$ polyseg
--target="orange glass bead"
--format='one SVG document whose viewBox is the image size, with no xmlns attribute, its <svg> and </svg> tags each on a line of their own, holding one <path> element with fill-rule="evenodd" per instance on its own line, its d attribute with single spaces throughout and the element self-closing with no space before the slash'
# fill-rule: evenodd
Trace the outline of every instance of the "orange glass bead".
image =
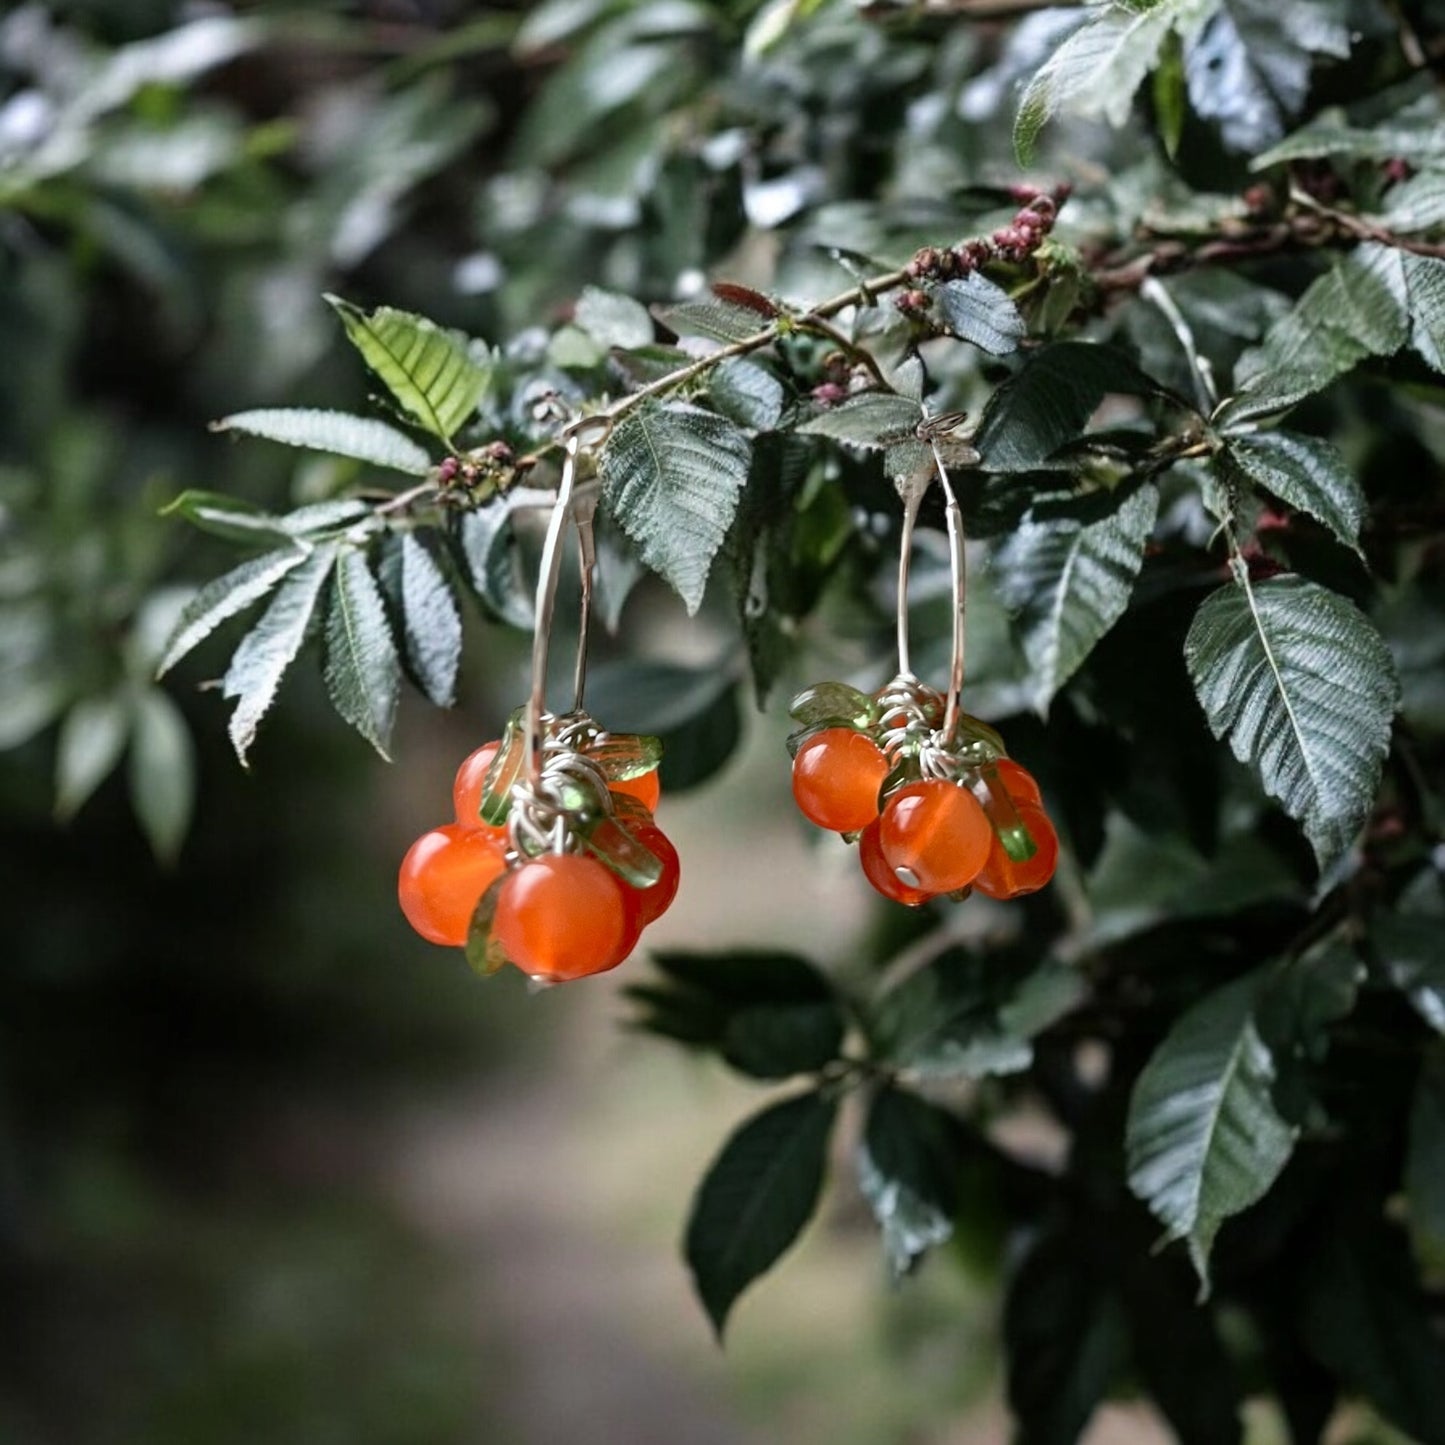
<svg viewBox="0 0 1445 1445">
<path fill-rule="evenodd" d="M 660 859 L 663 865 L 662 876 L 648 888 L 628 890 L 634 895 L 642 926 L 647 926 L 663 915 L 675 899 L 680 883 L 680 861 L 678 853 L 664 833 L 655 823 L 648 822 L 634 826 L 632 830 L 637 838 Z"/>
<path fill-rule="evenodd" d="M 1017 861 L 1010 857 L 1001 838 L 996 835 L 987 860 L 975 881 L 975 886 L 990 897 L 1001 900 L 1015 898 L 1041 889 L 1051 880 L 1056 868 L 1059 850 L 1056 832 L 1042 808 L 1021 800 L 1016 808 L 1019 821 L 1027 830 L 1036 849 L 1028 859 Z"/>
<path fill-rule="evenodd" d="M 792 790 L 799 809 L 814 824 L 839 833 L 863 829 L 878 816 L 878 792 L 891 768 L 886 755 L 870 737 L 847 728 L 828 728 L 806 741 L 793 759 Z"/>
<path fill-rule="evenodd" d="M 500 745 L 500 741 L 494 740 L 477 749 L 465 758 L 457 770 L 453 787 L 454 810 L 457 823 L 468 828 L 483 829 L 500 833 L 502 829 L 495 829 L 481 820 L 480 811 L 484 780 L 491 763 Z"/>
<path fill-rule="evenodd" d="M 1042 807 L 1042 795 L 1036 780 L 1025 768 L 1010 758 L 1000 758 L 994 765 L 998 775 L 1011 799 L 1017 804 L 1029 803 L 1037 807 Z"/>
<path fill-rule="evenodd" d="M 579 854 L 547 855 L 532 860 L 510 874 L 500 891 L 493 920 L 493 938 L 507 959 L 533 978 L 564 981 L 602 972 L 619 964 L 630 950 L 631 914 L 622 883 L 613 872 L 595 858 Z"/>
<path fill-rule="evenodd" d="M 863 873 L 875 890 L 890 900 L 913 907 L 919 906 L 935 895 L 903 883 L 887 864 L 882 852 L 880 840 L 881 820 L 875 819 L 863 832 L 859 840 L 859 857 Z"/>
<path fill-rule="evenodd" d="M 416 840 L 403 859 L 398 876 L 398 896 L 401 908 L 413 928 L 425 939 L 439 945 L 457 947 L 465 945 L 472 915 L 485 889 L 505 870 L 505 841 L 491 830 L 470 829 L 454 824 L 433 829 Z"/>
<path fill-rule="evenodd" d="M 969 790 L 947 781 L 929 780 L 907 785 L 890 798 L 880 820 L 879 841 L 884 860 L 895 873 L 911 874 L 911 884 L 930 893 L 948 893 L 969 885 L 986 862 L 995 834 L 981 806 Z"/>
<path fill-rule="evenodd" d="M 629 780 L 609 782 L 609 789 L 614 793 L 621 793 L 636 799 L 650 812 L 655 811 L 661 796 L 661 790 L 658 770 L 654 769 Z"/>
</svg>

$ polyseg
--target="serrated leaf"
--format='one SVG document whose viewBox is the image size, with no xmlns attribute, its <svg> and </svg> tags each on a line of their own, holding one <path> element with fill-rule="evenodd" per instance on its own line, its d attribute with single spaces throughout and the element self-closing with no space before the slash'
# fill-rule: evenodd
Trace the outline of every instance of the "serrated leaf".
<svg viewBox="0 0 1445 1445">
<path fill-rule="evenodd" d="M 1437 94 L 1429 92 L 1393 109 L 1370 126 L 1352 126 L 1337 108 L 1324 112 L 1251 162 L 1250 169 L 1256 172 L 1298 160 L 1339 156 L 1354 160 L 1382 162 L 1392 158 L 1409 156 L 1416 165 L 1445 162 L 1445 111 Z"/>
<path fill-rule="evenodd" d="M 65 715 L 59 731 L 56 756 L 56 815 L 62 822 L 72 818 L 117 765 L 129 735 L 132 719 L 123 695 L 112 693 L 80 700 Z"/>
<path fill-rule="evenodd" d="M 488 374 L 472 358 L 465 338 L 417 315 L 385 307 L 369 314 L 340 298 L 328 294 L 327 299 L 340 316 L 348 336 L 374 374 L 384 383 L 402 409 L 423 427 L 451 447 L 453 434 L 471 417 L 488 384 Z"/>
<path fill-rule="evenodd" d="M 711 566 L 732 522 L 749 468 L 751 446 L 746 436 L 725 418 L 686 403 L 647 404 L 624 416 L 612 430 L 598 460 L 612 515 L 637 545 L 643 561 L 673 586 L 693 615 L 700 606 Z"/>
<path fill-rule="evenodd" d="M 772 430 L 780 420 L 785 402 L 785 394 L 781 382 L 764 367 L 740 358 L 735 358 L 723 363 L 714 370 L 709 385 L 709 395 L 715 407 L 738 425 L 760 431 Z"/>
<path fill-rule="evenodd" d="M 286 577 L 263 615 L 234 652 L 222 683 L 223 696 L 237 701 L 228 728 L 233 747 L 244 767 L 260 721 L 272 704 L 281 681 L 302 646 L 322 590 L 336 560 L 336 546 L 327 544 L 312 551 L 301 565 Z"/>
<path fill-rule="evenodd" d="M 309 550 L 294 543 L 287 547 L 247 561 L 202 587 L 182 611 L 158 669 L 157 676 L 162 676 L 225 621 L 257 602 L 306 560 Z"/>
<path fill-rule="evenodd" d="M 166 865 L 174 863 L 189 829 L 195 800 L 195 766 L 194 745 L 183 715 L 172 699 L 159 688 L 142 691 L 135 704 L 129 768 L 129 785 L 132 804 L 157 860 Z"/>
<path fill-rule="evenodd" d="M 714 296 L 708 298 L 655 309 L 658 319 L 672 331 L 680 335 L 695 335 L 729 344 L 750 338 L 768 329 L 771 319 L 746 306 Z"/>
<path fill-rule="evenodd" d="M 1018 349 L 1018 344 L 1027 334 L 1027 327 L 1014 302 L 1002 288 L 975 270 L 962 278 L 944 282 L 934 293 L 938 315 L 950 333 L 992 355 L 1005 355 Z"/>
<path fill-rule="evenodd" d="M 551 506 L 553 494 L 533 489 L 513 489 L 481 508 L 467 513 L 461 519 L 458 536 L 468 575 L 478 597 L 497 617 L 514 627 L 530 631 L 534 618 L 534 604 L 530 587 L 520 574 L 514 544 L 513 523 L 516 512 L 527 506 Z"/>
<path fill-rule="evenodd" d="M 727 1062 L 741 1072 L 759 1079 L 784 1079 L 798 1074 L 819 1072 L 838 1057 L 843 1041 L 844 1021 L 834 1000 L 818 1002 L 748 1005 L 731 1014 L 724 1029 L 720 1047 Z"/>
<path fill-rule="evenodd" d="M 1327 440 L 1286 431 L 1275 431 L 1225 437 L 1221 460 L 1255 485 L 1265 488 L 1282 502 L 1319 520 L 1345 545 L 1359 553 L 1359 534 L 1367 506 L 1361 489 L 1339 449 Z"/>
<path fill-rule="evenodd" d="M 462 644 L 461 620 L 450 584 L 426 545 L 414 533 L 405 533 L 401 545 L 401 593 L 404 639 L 408 661 L 427 698 L 437 706 L 448 707 L 454 704 Z"/>
<path fill-rule="evenodd" d="M 325 681 L 335 708 L 389 761 L 388 749 L 399 698 L 400 664 L 382 596 L 363 551 L 349 550 L 342 555 L 333 574 L 326 625 Z"/>
<path fill-rule="evenodd" d="M 653 320 L 647 308 L 630 296 L 607 291 L 591 285 L 585 287 L 575 309 L 575 324 L 605 347 L 626 349 L 651 345 L 654 335 Z"/>
<path fill-rule="evenodd" d="M 1186 641 L 1185 661 L 1214 736 L 1228 739 L 1235 756 L 1252 767 L 1266 791 L 1301 822 L 1323 868 L 1347 849 L 1372 805 L 1400 696 L 1390 651 L 1369 619 L 1345 599 L 1292 573 L 1254 583 L 1242 565 L 1236 567 L 1236 582 L 1213 593 L 1198 610 Z"/>
<path fill-rule="evenodd" d="M 187 489 L 160 510 L 162 516 L 180 515 L 202 530 L 247 545 L 274 546 L 287 540 L 296 541 L 342 527 L 369 515 L 372 510 L 371 504 L 360 498 L 339 498 L 306 505 L 284 515 L 269 514 L 238 498 L 197 489 Z"/>
<path fill-rule="evenodd" d="M 289 445 L 346 457 L 412 475 L 425 475 L 433 465 L 426 451 L 403 433 L 381 421 L 333 411 L 310 409 L 261 409 L 230 415 L 212 424 L 212 430 L 241 432 Z"/>
<path fill-rule="evenodd" d="M 1260 347 L 1244 355 L 1235 371 L 1239 394 L 1221 408 L 1220 421 L 1227 424 L 1281 411 L 1325 387 L 1369 356 L 1391 356 L 1407 341 L 1434 369 L 1445 370 L 1445 262 L 1370 243 L 1362 245 L 1309 286 L 1291 311 L 1269 331 Z"/>
<path fill-rule="evenodd" d="M 993 394 L 985 410 L 974 443 L 989 472 L 1026 472 L 1043 468 L 1060 449 L 1079 438 L 1103 399 L 1113 393 L 1149 395 L 1163 390 L 1122 353 L 1102 345 L 1070 341 L 1043 348 Z"/>
<path fill-rule="evenodd" d="M 1013 140 L 1020 166 L 1031 164 L 1040 132 L 1050 119 L 1063 112 L 1089 119 L 1102 119 L 1117 128 L 1127 121 L 1136 91 L 1155 64 L 1167 35 L 1176 30 L 1188 37 L 1205 21 L 1221 0 L 1156 0 L 1149 4 L 1120 2 L 1091 7 L 1091 19 L 1065 38 L 1026 87 L 1015 121 Z"/>
<path fill-rule="evenodd" d="M 992 563 L 1002 601 L 1012 614 L 1015 630 L 1031 667 L 1034 707 L 1045 716 L 1052 700 L 1126 609 L 1157 515 L 1157 492 L 1148 485 L 1127 498 L 1115 513 L 1087 525 L 1073 518 L 1041 522 L 1029 519 L 995 548 Z"/>
<path fill-rule="evenodd" d="M 774 1264 L 796 1239 L 816 1209 L 824 1180 L 828 1145 L 837 1112 L 836 1100 L 818 1093 L 809 1093 L 772 1106 L 747 1122 L 730 1137 L 700 1184 L 686 1229 L 685 1251 L 699 1297 L 721 1339 L 730 1309 L 746 1287 Z"/>
<path fill-rule="evenodd" d="M 858 1183 L 882 1231 L 884 1253 L 895 1281 L 907 1275 L 924 1253 L 950 1239 L 958 1203 L 959 1154 L 957 1121 L 947 1112 L 906 1091 L 887 1086 L 880 1089 L 870 1104 L 865 1131 L 857 1156 Z"/>
<path fill-rule="evenodd" d="M 889 443 L 912 436 L 923 417 L 922 407 L 913 400 L 890 393 L 864 392 L 850 396 L 837 405 L 806 420 L 796 429 L 801 434 L 822 436 L 870 449 L 881 449 Z"/>
<path fill-rule="evenodd" d="M 1271 1095 L 1276 1073 L 1274 1059 L 1255 1025 L 1254 1011 L 1260 978 L 1250 974 L 1206 996 L 1178 1020 L 1140 1073 L 1131 1097 L 1126 1133 L 1129 1187 L 1167 1227 L 1171 1238 L 1185 1240 L 1204 1290 L 1208 1289 L 1208 1260 L 1215 1237 L 1223 1222 L 1262 1198 L 1288 1162 L 1297 1134 L 1276 1112 Z"/>
<path fill-rule="evenodd" d="M 1389 189 L 1379 218 L 1388 229 L 1398 234 L 1409 235 L 1433 230 L 1445 224 L 1445 169 L 1424 171 Z"/>
</svg>

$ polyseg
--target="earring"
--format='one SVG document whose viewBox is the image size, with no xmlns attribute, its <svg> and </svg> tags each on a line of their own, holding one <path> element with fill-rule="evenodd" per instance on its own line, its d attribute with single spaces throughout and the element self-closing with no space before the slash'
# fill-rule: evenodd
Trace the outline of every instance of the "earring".
<svg viewBox="0 0 1445 1445">
<path fill-rule="evenodd" d="M 403 911 L 416 931 L 433 943 L 466 947 L 469 963 L 486 975 L 511 962 L 539 984 L 562 982 L 610 970 L 631 955 L 644 928 L 667 911 L 681 882 L 678 854 L 652 817 L 661 793 L 657 775 L 662 743 L 655 737 L 609 733 L 586 712 L 584 702 L 595 558 L 593 526 L 598 499 L 596 479 L 577 482 L 583 435 L 598 423 L 585 418 L 566 429 L 562 475 L 545 539 L 538 581 L 529 702 L 512 714 L 501 739 L 485 744 L 462 761 L 453 786 L 455 822 L 429 831 L 414 843 L 401 864 L 397 891 Z M 581 600 L 572 707 L 558 716 L 546 711 L 546 678 L 563 546 L 569 528 L 577 533 Z"/>
<path fill-rule="evenodd" d="M 894 901 L 915 907 L 939 895 L 961 900 L 975 888 L 997 900 L 1017 897 L 1045 887 L 1055 871 L 1059 844 L 1033 776 L 1008 757 L 999 733 L 961 709 L 965 656 L 966 553 L 961 513 L 938 442 L 963 421 L 962 414 L 953 413 L 921 422 L 917 437 L 927 448 L 927 464 L 897 483 L 903 505 L 898 581 L 896 677 L 871 696 L 838 681 L 819 684 L 798 695 L 789 711 L 799 726 L 787 741 L 793 757 L 792 788 L 799 810 L 813 823 L 858 843 L 862 872 L 876 891 Z M 944 495 L 953 607 L 950 676 L 944 694 L 921 681 L 911 670 L 907 608 L 913 536 L 923 498 L 936 479 Z"/>
</svg>

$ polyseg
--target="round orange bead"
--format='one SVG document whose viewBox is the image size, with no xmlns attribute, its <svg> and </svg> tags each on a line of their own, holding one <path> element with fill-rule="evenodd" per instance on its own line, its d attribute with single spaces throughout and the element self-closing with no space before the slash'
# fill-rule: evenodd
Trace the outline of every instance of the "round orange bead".
<svg viewBox="0 0 1445 1445">
<path fill-rule="evenodd" d="M 605 971 L 621 962 L 630 948 L 630 911 L 621 881 L 600 861 L 580 854 L 548 855 L 532 860 L 510 874 L 500 892 L 493 921 L 493 937 L 507 959 L 533 978 L 564 981 Z"/>
<path fill-rule="evenodd" d="M 980 892 L 997 899 L 1010 899 L 1042 889 L 1051 879 L 1056 869 L 1059 848 L 1056 832 L 1043 809 L 1030 803 L 1019 801 L 1016 809 L 1019 820 L 1033 840 L 1035 851 L 1028 859 L 1016 861 L 1009 856 L 1002 839 L 996 835 L 987 860 L 974 882 Z"/>
<path fill-rule="evenodd" d="M 891 769 L 886 755 L 870 737 L 847 728 L 829 728 L 805 742 L 794 758 L 792 773 L 793 794 L 799 808 L 808 819 L 819 826 L 839 833 L 863 829 L 878 816 L 878 791 Z"/>
<path fill-rule="evenodd" d="M 880 820 L 879 841 L 884 860 L 905 881 L 930 893 L 948 893 L 969 885 L 986 862 L 995 835 L 980 804 L 969 790 L 947 781 L 929 780 L 908 785 L 890 798 Z"/>
<path fill-rule="evenodd" d="M 465 945 L 473 912 L 486 889 L 505 869 L 505 843 L 493 832 L 447 824 L 420 836 L 408 851 L 399 869 L 398 896 L 401 908 L 411 925 L 422 937 L 435 944 L 456 947 Z"/>
<path fill-rule="evenodd" d="M 934 895 L 903 883 L 887 864 L 882 852 L 880 840 L 881 820 L 875 819 L 863 832 L 859 840 L 859 858 L 864 875 L 876 891 L 890 900 L 913 907 L 921 905 Z"/>
<path fill-rule="evenodd" d="M 657 768 L 631 779 L 608 783 L 610 791 L 627 795 L 636 799 L 650 812 L 655 811 L 661 796 L 661 789 Z"/>
<path fill-rule="evenodd" d="M 1006 791 L 1015 804 L 1028 803 L 1038 807 L 1042 807 L 1042 795 L 1036 780 L 1025 768 L 1010 758 L 1000 758 L 994 765 Z"/>
<path fill-rule="evenodd" d="M 680 858 L 671 842 L 657 825 L 651 822 L 636 826 L 633 830 L 638 839 L 662 861 L 663 871 L 657 882 L 647 888 L 628 890 L 634 894 L 642 926 L 647 926 L 663 915 L 674 901 L 680 885 Z"/>
<path fill-rule="evenodd" d="M 453 801 L 457 824 L 467 828 L 492 830 L 490 825 L 484 823 L 480 816 L 481 799 L 485 777 L 500 745 L 499 741 L 494 740 L 477 749 L 466 757 L 458 768 L 453 784 Z"/>
</svg>

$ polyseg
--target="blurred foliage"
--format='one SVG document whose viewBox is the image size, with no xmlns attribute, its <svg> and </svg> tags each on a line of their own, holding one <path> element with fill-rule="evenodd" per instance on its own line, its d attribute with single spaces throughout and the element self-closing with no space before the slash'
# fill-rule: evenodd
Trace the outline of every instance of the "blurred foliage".
<svg viewBox="0 0 1445 1445">
<path fill-rule="evenodd" d="M 1038 775 L 1067 847 L 1054 888 L 1008 908 L 893 910 L 847 959 L 674 952 L 635 993 L 644 1025 L 761 1080 L 802 1080 L 735 1132 L 700 1187 L 685 1250 L 713 1324 L 794 1241 L 820 1199 L 842 1107 L 861 1113 L 855 1175 L 898 1277 L 946 1242 L 998 1278 L 1009 1397 L 1022 1441 L 1072 1442 L 1106 1398 L 1145 1393 L 1187 1442 L 1241 1440 L 1244 1400 L 1270 1396 L 1297 1442 L 1320 1439 L 1343 1400 L 1362 1399 L 1414 1439 L 1441 1442 L 1441 1055 L 1442 491 L 1445 301 L 1444 9 L 1434 0 L 1135 0 L 1080 6 L 784 0 L 550 0 L 506 10 L 379 4 L 370 14 L 263 7 L 190 19 L 116 6 L 24 7 L 0 21 L 0 343 L 27 362 L 0 377 L 0 648 L 14 875 L 41 897 L 60 868 L 103 880 L 66 919 L 25 921 L 4 1024 L 17 1269 L 46 1267 L 27 1228 L 53 1157 L 89 1157 L 100 1079 L 133 1080 L 124 1128 L 165 1120 L 156 1169 L 223 1099 L 217 1042 L 295 1070 L 296 1039 L 325 1039 L 322 1059 L 379 1070 L 410 1043 L 461 1041 L 482 1016 L 463 969 L 400 1012 L 356 983 L 383 965 L 365 908 L 319 923 L 256 907 L 259 885 L 300 898 L 298 875 L 348 866 L 316 838 L 348 809 L 361 759 L 323 733 L 313 677 L 287 684 L 261 787 L 243 790 L 215 764 L 215 700 L 162 690 L 156 666 L 219 671 L 240 758 L 314 636 L 335 708 L 384 753 L 407 678 L 435 703 L 473 685 L 462 651 L 530 628 L 530 547 L 568 422 L 602 414 L 599 611 L 611 634 L 590 705 L 609 726 L 665 735 L 667 786 L 704 783 L 737 748 L 742 702 L 831 674 L 870 691 L 889 676 L 899 479 L 917 472 L 924 410 L 977 419 L 941 442 L 971 534 L 968 703 Z M 910 602 L 918 670 L 943 675 L 951 625 L 946 558 L 920 537 Z M 202 822 L 176 873 L 155 875 L 135 857 L 112 773 L 122 762 L 135 815 L 159 859 L 177 857 L 200 775 Z M 167 909 L 166 951 L 143 957 L 81 915 Z M 688 614 L 714 656 L 702 667 L 650 657 L 648 626 Z M 222 907 L 238 914 L 199 982 L 193 964 Z M 1020 1123 L 1057 1141 L 1046 1165 L 1006 1144 Z M 246 847 L 261 855 L 241 897 L 224 879 Z M 181 1092 L 196 1112 L 152 1109 L 155 1089 Z M 58 844 L 47 810 L 78 828 Z"/>
</svg>

